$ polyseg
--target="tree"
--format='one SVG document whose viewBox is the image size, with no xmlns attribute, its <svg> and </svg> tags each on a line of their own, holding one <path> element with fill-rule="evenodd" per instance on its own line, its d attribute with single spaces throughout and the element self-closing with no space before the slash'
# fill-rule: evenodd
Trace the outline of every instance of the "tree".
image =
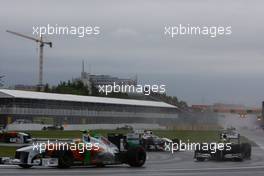
<svg viewBox="0 0 264 176">
<path fill-rule="evenodd" d="M 94 96 L 100 96 L 100 94 L 98 89 L 94 84 L 92 81 L 91 88 L 91 95 Z"/>
<path fill-rule="evenodd" d="M 51 92 L 51 88 L 50 88 L 49 84 L 47 84 L 44 86 L 44 90 L 42 91 L 47 92 Z"/>
<path fill-rule="evenodd" d="M 83 95 L 89 95 L 89 93 L 88 86 L 84 85 L 82 81 L 75 81 L 73 82 L 69 80 L 70 81 L 64 82 L 66 81 L 61 82 L 56 86 L 50 87 L 47 83 L 44 87 L 44 92 L 48 92 L 57 93 L 66 94 Z"/>
<path fill-rule="evenodd" d="M 2 78 L 4 78 L 4 75 L 0 75 L 0 86 L 1 88 L 4 84 Z"/>
<path fill-rule="evenodd" d="M 112 92 L 107 95 L 103 93 L 100 93 L 97 87 L 92 83 L 91 87 L 91 91 L 89 91 L 89 87 L 80 80 L 74 81 L 69 81 L 71 80 L 67 81 L 63 81 L 61 82 L 56 86 L 51 87 L 47 84 L 44 86 L 43 91 L 46 92 L 54 93 L 67 94 L 90 96 L 110 97 L 117 98 L 122 98 L 127 99 L 131 98 L 131 96 L 124 92 L 125 93 L 121 92 L 115 93 L 117 92 Z M 177 106 L 181 109 L 185 109 L 188 108 L 187 102 L 181 101 L 176 97 L 174 96 L 169 96 L 164 93 L 164 94 L 155 93 L 151 92 L 151 97 L 156 100 L 165 102 L 172 105 Z"/>
</svg>

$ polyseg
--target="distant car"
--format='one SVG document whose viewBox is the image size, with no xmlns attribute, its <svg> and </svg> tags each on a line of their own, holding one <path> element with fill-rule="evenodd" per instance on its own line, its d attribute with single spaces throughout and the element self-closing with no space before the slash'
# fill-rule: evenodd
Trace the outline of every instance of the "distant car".
<svg viewBox="0 0 264 176">
<path fill-rule="evenodd" d="M 160 138 L 152 134 L 151 135 L 149 134 L 144 134 L 142 137 L 143 145 L 146 150 L 151 151 L 163 151 L 164 149 L 165 141 L 164 141 Z"/>
<path fill-rule="evenodd" d="M 27 124 L 32 123 L 32 121 L 25 119 L 18 119 L 14 121 L 13 124 Z"/>
<path fill-rule="evenodd" d="M 45 126 L 41 129 L 44 131 L 47 131 L 52 130 L 50 131 L 54 130 L 63 131 L 64 129 L 64 127 L 63 126 L 55 125 L 53 126 Z"/>
<path fill-rule="evenodd" d="M 133 129 L 133 127 L 129 125 L 124 125 L 126 126 L 118 127 L 117 126 L 116 130 L 125 130 L 132 131 Z"/>
<path fill-rule="evenodd" d="M 133 147 L 137 147 L 139 146 L 143 147 L 146 151 L 165 151 L 165 144 L 166 142 L 168 146 L 169 143 L 175 142 L 167 138 L 161 138 L 154 135 L 148 136 L 144 136 L 144 132 L 138 132 L 134 131 L 136 132 L 129 133 L 125 135 L 120 133 L 120 134 L 113 133 L 109 133 L 108 136 L 108 140 L 112 142 L 114 144 L 119 147 L 120 145 L 120 141 L 122 140 L 126 149 Z"/>
<path fill-rule="evenodd" d="M 0 142 L 11 143 L 19 143 L 23 144 L 24 143 L 28 143 L 32 141 L 31 135 L 26 133 L 21 132 L 17 132 L 13 131 L 15 132 L 9 131 L 10 132 L 5 131 L 1 131 L 0 134 Z"/>
<path fill-rule="evenodd" d="M 165 151 L 165 147 L 167 143 L 167 145 L 170 143 L 175 142 L 173 143 L 180 141 L 177 139 L 171 140 L 167 138 L 162 138 L 157 136 L 153 134 L 153 131 L 149 130 L 145 130 L 142 132 L 136 132 L 127 134 L 127 139 L 128 143 L 132 143 L 137 144 L 139 143 L 141 145 L 146 149 L 144 150 L 151 151 Z"/>
</svg>

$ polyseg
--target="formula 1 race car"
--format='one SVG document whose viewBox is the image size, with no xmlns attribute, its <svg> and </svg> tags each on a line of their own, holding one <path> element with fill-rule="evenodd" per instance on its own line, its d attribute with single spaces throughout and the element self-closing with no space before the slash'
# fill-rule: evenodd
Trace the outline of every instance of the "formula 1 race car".
<svg viewBox="0 0 264 176">
<path fill-rule="evenodd" d="M 195 150 L 194 157 L 197 161 L 205 161 L 206 159 L 218 161 L 226 161 L 230 160 L 235 161 L 242 161 L 245 159 L 251 159 L 251 152 L 252 148 L 250 143 L 241 143 L 240 140 L 240 134 L 235 131 L 235 129 L 227 129 L 229 130 L 225 130 L 220 133 L 220 137 L 221 141 L 225 141 L 221 145 L 221 148 L 216 148 L 217 144 L 215 142 L 213 145 L 209 144 L 209 146 L 213 146 L 212 148 L 208 148 L 204 149 L 203 148 L 197 149 Z M 226 145 L 222 145 L 223 144 L 228 144 Z"/>
<path fill-rule="evenodd" d="M 26 133 L 20 132 L 14 132 L 0 131 L 0 142 L 11 143 L 19 143 L 23 144 L 24 143 L 28 143 L 32 141 L 31 136 L 31 135 Z"/>
<path fill-rule="evenodd" d="M 142 144 L 144 148 L 148 151 L 165 151 L 165 146 L 166 142 L 167 144 L 171 143 L 175 141 L 178 141 L 178 139 L 173 139 L 173 140 L 166 138 L 162 138 L 155 135 L 153 133 L 151 130 L 145 130 L 143 134 L 142 135 Z"/>
<path fill-rule="evenodd" d="M 59 125 L 53 125 L 49 126 L 45 126 L 41 129 L 44 131 L 63 131 L 64 129 L 64 127 Z"/>
<path fill-rule="evenodd" d="M 71 141 L 64 142 L 60 141 L 56 141 L 56 144 L 48 142 L 44 144 L 34 144 L 30 146 L 24 147 L 17 150 L 15 155 L 15 159 L 6 160 L 2 158 L 2 163 L 7 164 L 12 164 L 21 166 L 23 168 L 29 168 L 33 166 L 46 166 L 62 168 L 68 168 L 72 166 L 98 166 L 123 164 L 127 164 L 133 167 L 140 167 L 144 165 L 146 158 L 146 153 L 143 147 L 140 146 L 132 147 L 126 149 L 122 146 L 118 147 L 112 143 L 106 138 L 102 136 L 97 135 L 84 132 L 82 139 L 76 139 Z M 121 141 L 119 145 L 123 145 L 123 141 Z"/>
<path fill-rule="evenodd" d="M 142 130 L 137 130 L 127 134 L 125 136 L 121 134 L 116 134 L 116 136 L 113 136 L 113 134 L 109 134 L 111 135 L 107 137 L 112 140 L 113 143 L 117 144 L 119 142 L 115 142 L 121 140 L 118 138 L 123 138 L 125 142 L 125 146 L 129 147 L 130 146 L 141 146 L 147 151 L 165 151 L 166 145 L 169 145 L 174 142 L 175 143 L 179 143 L 179 141 L 180 140 L 176 139 L 171 140 L 167 138 L 162 138 L 155 135 L 153 133 L 151 130 L 147 130 L 141 131 Z"/>
</svg>

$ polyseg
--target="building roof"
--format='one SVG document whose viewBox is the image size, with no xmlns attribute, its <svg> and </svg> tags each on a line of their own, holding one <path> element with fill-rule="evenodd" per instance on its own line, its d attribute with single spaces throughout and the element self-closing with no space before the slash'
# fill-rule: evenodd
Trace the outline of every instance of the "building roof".
<svg viewBox="0 0 264 176">
<path fill-rule="evenodd" d="M 14 90 L 4 89 L 0 89 L 0 98 L 18 98 L 29 99 L 50 100 L 63 101 L 82 102 L 93 103 L 114 104 L 128 105 L 141 106 L 157 107 L 170 108 L 176 108 L 178 107 L 163 102 L 157 101 L 151 101 L 139 100 L 129 99 L 111 98 L 103 97 L 87 96 L 83 96 L 67 94 L 48 93 L 38 92 L 28 91 Z"/>
</svg>

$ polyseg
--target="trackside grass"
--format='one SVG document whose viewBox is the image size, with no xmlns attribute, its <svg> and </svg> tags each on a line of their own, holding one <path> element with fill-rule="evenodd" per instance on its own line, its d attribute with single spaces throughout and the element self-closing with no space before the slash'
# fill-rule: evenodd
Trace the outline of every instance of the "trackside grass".
<svg viewBox="0 0 264 176">
<path fill-rule="evenodd" d="M 191 142 L 215 142 L 219 141 L 219 131 L 201 131 L 181 130 L 153 130 L 154 134 L 160 137 L 165 137 L 171 139 L 177 138 L 183 140 L 181 141 L 187 142 L 188 140 Z M 82 134 L 80 131 L 27 131 L 29 132 L 26 132 L 31 134 L 33 138 L 59 138 L 57 139 L 64 138 L 80 138 Z M 109 133 L 119 133 L 126 134 L 130 131 L 126 130 L 94 130 L 90 131 L 92 132 L 105 136 Z M 248 141 L 243 137 L 240 139 L 243 141 Z"/>
<path fill-rule="evenodd" d="M 202 142 L 218 141 L 219 137 L 219 132 L 217 131 L 187 131 L 167 130 L 153 130 L 154 134 L 161 137 L 171 138 L 169 139 L 178 138 L 182 140 L 183 141 L 198 142 Z M 29 131 L 33 138 L 80 138 L 82 133 L 79 131 Z M 92 130 L 92 132 L 100 134 L 106 137 L 108 133 L 120 133 L 125 134 L 129 132 L 128 130 Z"/>
<path fill-rule="evenodd" d="M 17 148 L 18 147 L 10 147 L 4 146 L 0 146 L 0 157 L 14 157 L 15 156 L 15 152 Z"/>
</svg>

